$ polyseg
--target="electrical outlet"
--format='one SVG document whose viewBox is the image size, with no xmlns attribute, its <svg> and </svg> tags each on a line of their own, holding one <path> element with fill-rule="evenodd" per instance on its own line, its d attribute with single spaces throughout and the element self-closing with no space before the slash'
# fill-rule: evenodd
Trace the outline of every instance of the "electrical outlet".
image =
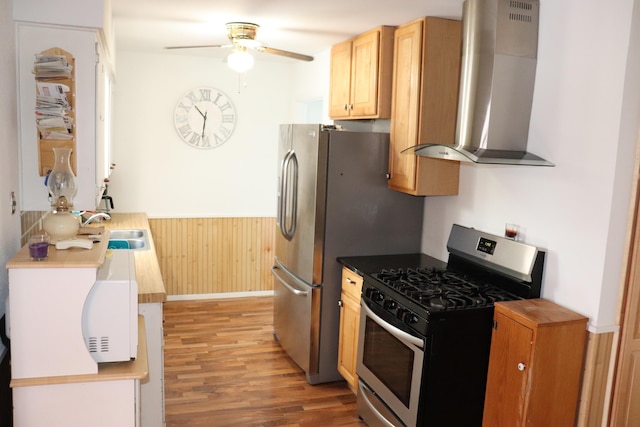
<svg viewBox="0 0 640 427">
<path fill-rule="evenodd" d="M 12 190 L 10 193 L 10 199 L 11 213 L 12 215 L 16 213 L 17 205 L 15 194 L 14 190 L 13 192 Z"/>
</svg>

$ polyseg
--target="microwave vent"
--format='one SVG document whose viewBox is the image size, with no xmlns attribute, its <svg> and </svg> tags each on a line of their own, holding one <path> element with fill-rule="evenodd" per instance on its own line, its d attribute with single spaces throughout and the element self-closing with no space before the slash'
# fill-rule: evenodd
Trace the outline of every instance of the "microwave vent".
<svg viewBox="0 0 640 427">
<path fill-rule="evenodd" d="M 90 353 L 96 353 L 100 352 L 102 353 L 109 352 L 110 348 L 109 347 L 109 336 L 100 337 L 98 340 L 98 337 L 92 336 L 93 337 L 88 337 L 87 342 L 88 349 Z"/>
</svg>

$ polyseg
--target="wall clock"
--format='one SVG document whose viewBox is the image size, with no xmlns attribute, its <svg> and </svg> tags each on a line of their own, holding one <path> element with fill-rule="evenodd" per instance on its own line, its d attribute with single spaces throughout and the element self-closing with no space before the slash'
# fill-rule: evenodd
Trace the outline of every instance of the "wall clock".
<svg viewBox="0 0 640 427">
<path fill-rule="evenodd" d="M 191 147 L 202 149 L 209 149 L 218 147 L 230 138 L 235 128 L 237 114 L 231 100 L 220 90 L 209 87 L 199 87 L 188 91 L 179 99 L 174 111 L 174 124 L 180 138 Z"/>
</svg>

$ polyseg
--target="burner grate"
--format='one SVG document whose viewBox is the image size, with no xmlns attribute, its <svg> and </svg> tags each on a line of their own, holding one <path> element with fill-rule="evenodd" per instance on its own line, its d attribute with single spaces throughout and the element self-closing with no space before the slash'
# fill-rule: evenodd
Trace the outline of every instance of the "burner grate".
<svg viewBox="0 0 640 427">
<path fill-rule="evenodd" d="M 505 290 L 490 284 L 484 283 L 464 274 L 433 268 L 411 268 L 407 269 L 384 270 L 372 276 L 384 284 L 402 294 L 419 305 L 428 309 L 437 310 L 456 310 L 481 307 L 491 307 L 495 301 L 522 299 Z"/>
</svg>

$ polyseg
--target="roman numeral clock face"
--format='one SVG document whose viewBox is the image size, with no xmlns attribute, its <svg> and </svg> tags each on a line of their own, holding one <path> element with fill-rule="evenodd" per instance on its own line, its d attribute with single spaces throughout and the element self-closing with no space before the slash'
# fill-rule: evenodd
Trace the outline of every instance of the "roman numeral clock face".
<svg viewBox="0 0 640 427">
<path fill-rule="evenodd" d="M 236 111 L 230 99 L 222 92 L 215 88 L 201 87 L 189 91 L 179 99 L 174 112 L 174 124 L 181 139 L 192 147 L 200 149 L 209 149 L 218 147 L 230 138 L 235 128 L 236 120 Z"/>
</svg>

